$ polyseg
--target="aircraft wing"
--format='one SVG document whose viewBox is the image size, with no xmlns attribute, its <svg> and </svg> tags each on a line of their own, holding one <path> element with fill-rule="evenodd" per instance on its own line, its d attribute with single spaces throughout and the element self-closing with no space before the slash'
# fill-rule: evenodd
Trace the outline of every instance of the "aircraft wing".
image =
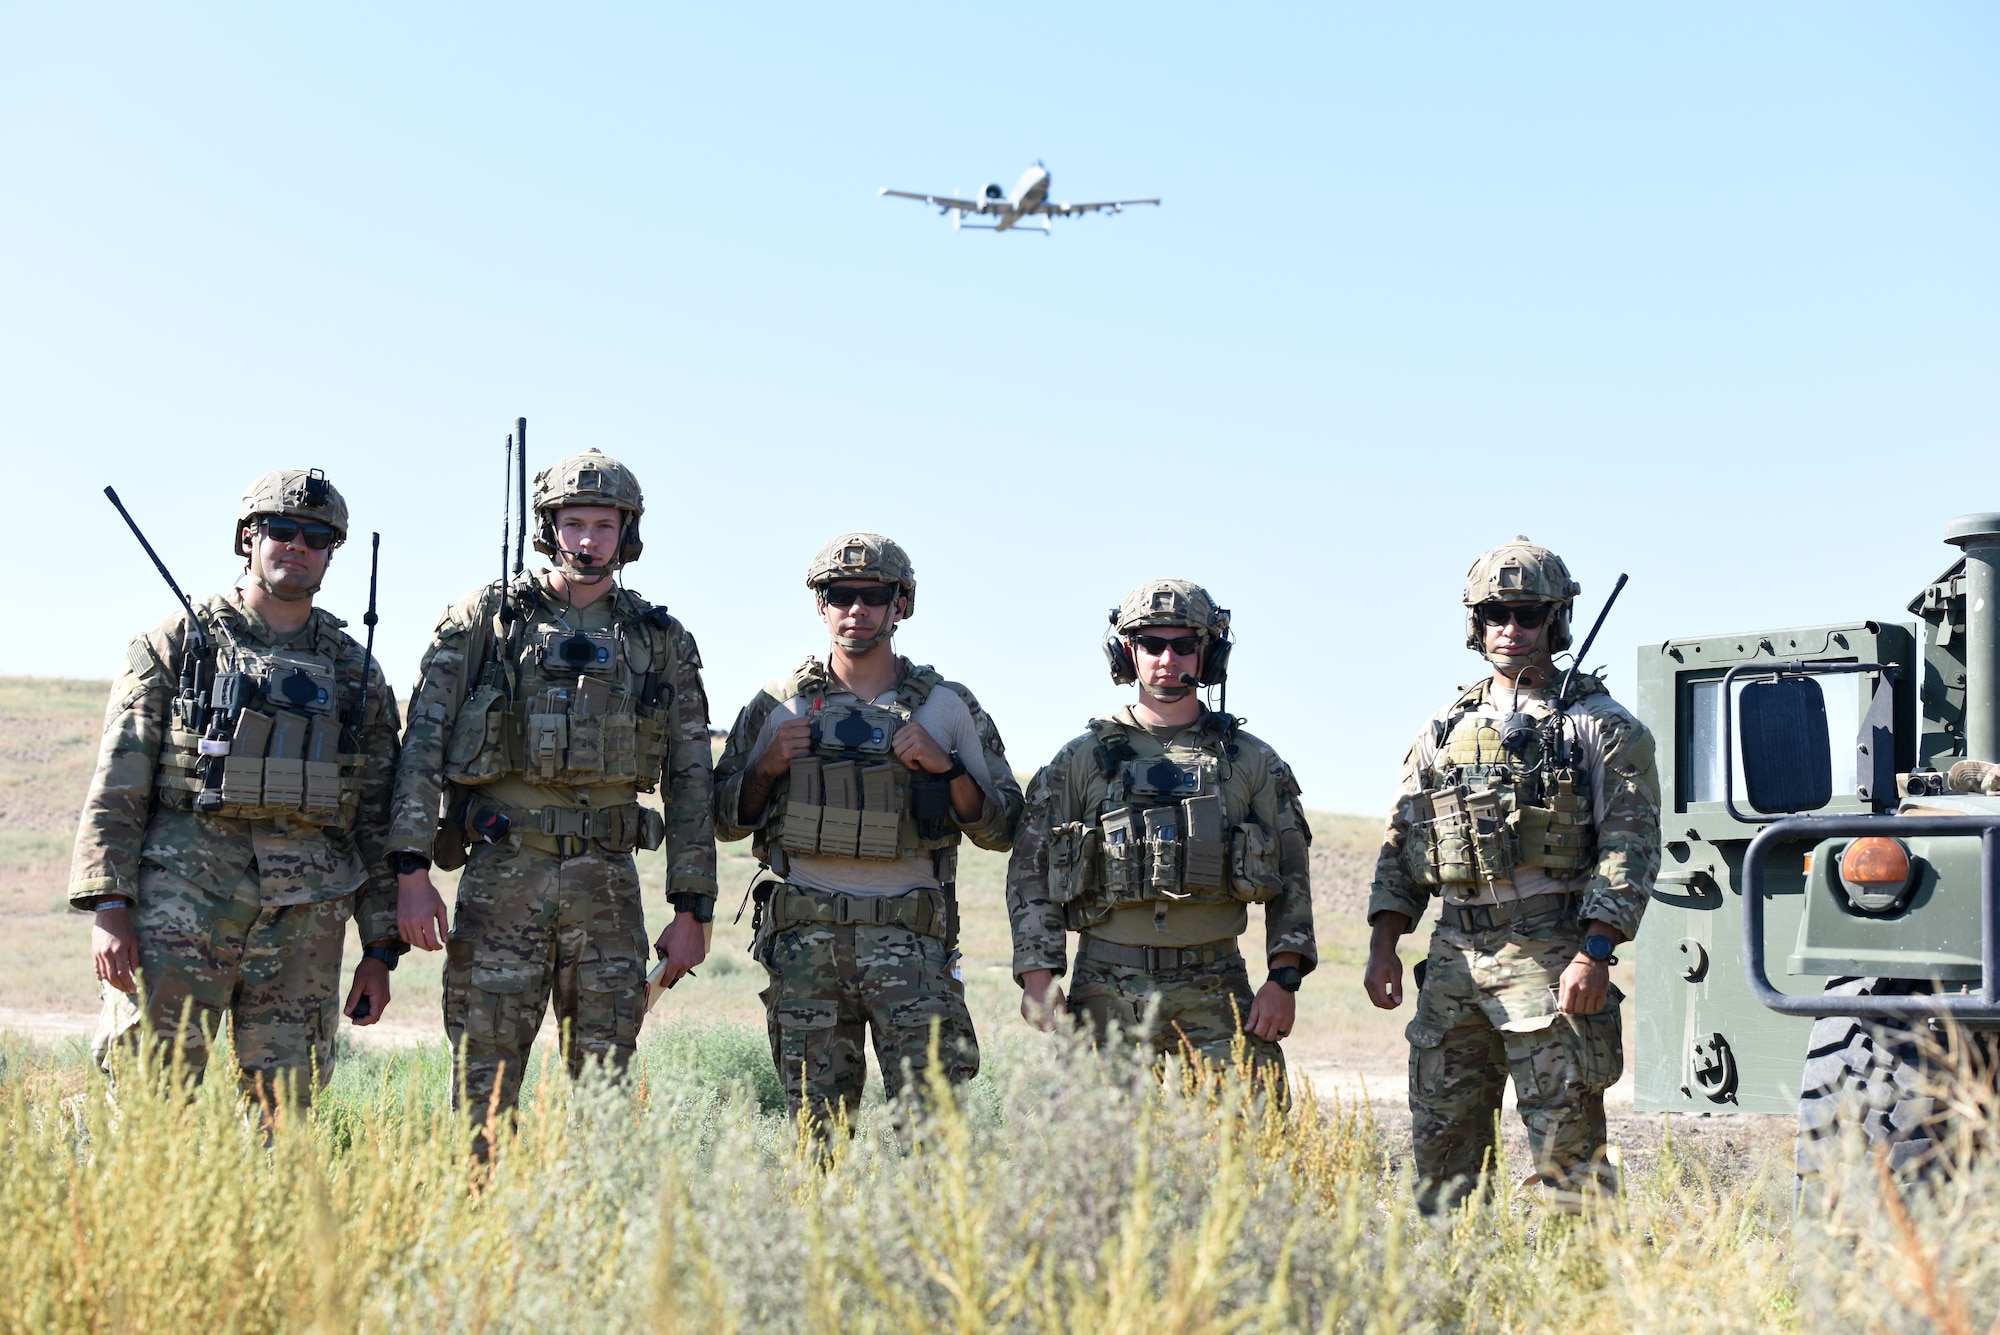
<svg viewBox="0 0 2000 1335">
<path fill-rule="evenodd" d="M 1161 205 L 1158 198 L 1079 203 L 1045 202 L 1035 211 L 1056 216 L 1075 216 L 1105 210 L 1119 212 L 1126 207 L 1140 205 Z"/>
<path fill-rule="evenodd" d="M 985 209 L 981 201 L 969 200 L 946 196 L 939 196 L 894 190 L 884 187 L 878 190 L 878 196 L 905 198 L 915 200 L 939 207 L 943 211 L 958 210 L 975 213 L 983 213 Z"/>
</svg>

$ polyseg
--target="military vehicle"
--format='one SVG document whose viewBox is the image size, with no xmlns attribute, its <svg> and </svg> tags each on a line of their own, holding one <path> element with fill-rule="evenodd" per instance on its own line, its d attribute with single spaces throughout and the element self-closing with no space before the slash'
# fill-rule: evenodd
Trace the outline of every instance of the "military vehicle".
<svg viewBox="0 0 2000 1335">
<path fill-rule="evenodd" d="M 1919 1079 L 1924 1054 L 2000 1023 L 2000 649 L 2000 512 L 1951 519 L 1944 538 L 1964 554 L 1907 605 L 1915 620 L 1874 620 L 1673 640 L 1640 650 L 1638 712 L 1657 738 L 1662 789 L 1662 869 L 1636 950 L 1635 1103 L 1642 1111 L 1798 1113 L 1802 1170 L 1842 1106 L 1862 1116 L 1865 1132 L 1900 1164 L 1925 1155 L 1938 1122 Z"/>
</svg>

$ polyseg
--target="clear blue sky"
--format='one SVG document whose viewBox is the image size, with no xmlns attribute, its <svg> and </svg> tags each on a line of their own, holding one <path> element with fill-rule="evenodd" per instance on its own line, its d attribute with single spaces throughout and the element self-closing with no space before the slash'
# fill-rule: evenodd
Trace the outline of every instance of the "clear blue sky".
<svg viewBox="0 0 2000 1335">
<path fill-rule="evenodd" d="M 515 414 L 529 416 L 536 465 L 591 444 L 635 466 L 652 505 L 634 587 L 679 612 L 701 640 L 717 721 L 820 644 L 801 573 L 818 542 L 849 526 L 886 530 L 914 552 L 923 590 L 904 648 L 975 687 L 1026 770 L 1116 701 L 1096 648 L 1106 607 L 1149 574 L 1196 577 L 1237 615 L 1233 707 L 1296 762 L 1312 806 L 1377 811 L 1419 722 L 1480 666 L 1460 644 L 1459 580 L 1477 550 L 1522 531 L 1561 550 L 1584 584 L 1586 617 L 1621 569 L 1634 578 L 1597 655 L 1629 695 L 1635 646 L 1674 635 L 1892 614 L 1950 558 L 1938 537 L 1949 514 L 2000 507 L 1994 449 L 2000 394 L 2000 12 L 1987 5 L 1077 7 L 11 5 L 0 18 L 0 427 L 18 587 L 57 595 L 17 598 L 0 672 L 108 676 L 128 636 L 171 606 L 97 490 L 116 482 L 191 590 L 231 581 L 227 533 L 243 483 L 268 466 L 323 466 L 385 543 L 381 656 L 400 693 L 439 611 L 494 567 L 501 442 Z M 965 233 L 876 187 L 939 190 L 1009 182 L 1039 156 L 1065 199 L 1160 194 L 1164 208 L 1059 224 L 1054 238 Z M 353 545 L 337 559 L 325 601 L 358 623 L 366 567 Z"/>
</svg>

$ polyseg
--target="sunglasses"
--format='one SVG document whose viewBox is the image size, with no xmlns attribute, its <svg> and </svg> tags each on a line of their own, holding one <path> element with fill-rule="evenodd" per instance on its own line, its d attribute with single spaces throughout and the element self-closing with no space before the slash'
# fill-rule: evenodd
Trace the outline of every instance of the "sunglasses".
<svg viewBox="0 0 2000 1335">
<path fill-rule="evenodd" d="M 835 585 L 822 589 L 821 596 L 827 604 L 837 608 L 846 609 L 858 601 L 869 607 L 884 607 L 890 603 L 898 591 L 897 586 L 887 585 L 845 586 Z"/>
<path fill-rule="evenodd" d="M 1192 656 L 1199 652 L 1202 642 L 1201 636 L 1190 634 L 1170 639 L 1151 635 L 1133 636 L 1133 643 L 1150 655 L 1160 657 L 1170 652 L 1180 656 Z"/>
<path fill-rule="evenodd" d="M 263 535 L 272 541 L 281 544 L 288 544 L 300 539 L 307 548 L 317 551 L 326 550 L 334 544 L 337 535 L 330 526 L 317 523 L 302 523 L 288 518 L 267 517 L 258 520 L 258 526 Z"/>
<path fill-rule="evenodd" d="M 1526 604 L 1486 603 L 1475 607 L 1475 613 L 1482 626 L 1493 627 L 1505 625 L 1511 620 L 1513 624 L 1524 630 L 1538 629 L 1543 625 L 1553 610 L 1552 605 L 1544 603 Z"/>
</svg>

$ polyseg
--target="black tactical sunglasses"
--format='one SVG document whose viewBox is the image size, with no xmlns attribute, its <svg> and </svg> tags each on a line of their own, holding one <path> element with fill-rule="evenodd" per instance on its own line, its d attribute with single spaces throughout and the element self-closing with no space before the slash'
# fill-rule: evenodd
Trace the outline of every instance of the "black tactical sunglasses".
<svg viewBox="0 0 2000 1335">
<path fill-rule="evenodd" d="M 320 523 L 302 522 L 287 518 L 266 516 L 257 521 L 259 529 L 265 537 L 278 544 L 288 544 L 301 539 L 307 548 L 317 551 L 329 549 L 335 542 L 338 535 L 331 527 Z"/>
<path fill-rule="evenodd" d="M 822 589 L 821 596 L 827 604 L 837 608 L 847 608 L 858 600 L 868 607 L 883 607 L 888 605 L 899 591 L 894 585 L 873 585 L 861 586 L 835 585 Z"/>
<path fill-rule="evenodd" d="M 1553 610 L 1553 605 L 1545 603 L 1519 604 L 1492 602 L 1478 605 L 1474 610 L 1481 624 L 1488 627 L 1495 627 L 1507 624 L 1510 620 L 1521 629 L 1532 630 L 1540 628 Z"/>
<path fill-rule="evenodd" d="M 1169 639 L 1152 635 L 1139 635 L 1132 637 L 1134 643 L 1148 654 L 1156 657 L 1163 656 L 1170 651 L 1178 656 L 1192 656 L 1199 652 L 1203 640 L 1199 635 L 1189 634 Z"/>
</svg>

